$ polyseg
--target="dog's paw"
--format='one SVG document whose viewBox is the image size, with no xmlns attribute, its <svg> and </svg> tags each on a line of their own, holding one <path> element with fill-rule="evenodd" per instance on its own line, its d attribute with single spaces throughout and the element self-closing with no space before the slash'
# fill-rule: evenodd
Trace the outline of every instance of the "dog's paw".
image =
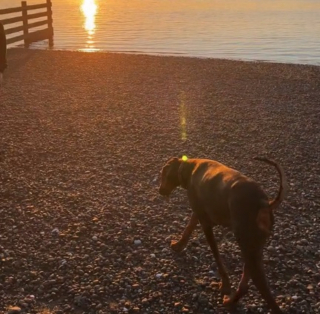
<svg viewBox="0 0 320 314">
<path fill-rule="evenodd" d="M 172 250 L 178 253 L 182 252 L 185 249 L 186 245 L 187 244 L 185 244 L 180 241 L 172 240 L 170 246 Z"/>
<path fill-rule="evenodd" d="M 219 287 L 221 295 L 226 296 L 230 295 L 231 293 L 231 286 L 229 282 L 223 282 L 221 283 L 220 283 Z"/>
<path fill-rule="evenodd" d="M 235 300 L 234 295 L 225 295 L 223 299 L 223 305 L 226 307 L 233 307 L 235 306 L 237 302 Z"/>
</svg>

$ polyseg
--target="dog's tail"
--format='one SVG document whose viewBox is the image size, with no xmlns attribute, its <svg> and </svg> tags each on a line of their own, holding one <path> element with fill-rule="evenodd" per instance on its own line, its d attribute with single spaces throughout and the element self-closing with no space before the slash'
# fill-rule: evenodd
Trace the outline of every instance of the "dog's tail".
<svg viewBox="0 0 320 314">
<path fill-rule="evenodd" d="M 263 157 L 255 157 L 252 159 L 262 161 L 274 166 L 277 170 L 279 174 L 280 178 L 280 187 L 277 195 L 275 199 L 271 200 L 269 203 L 269 209 L 274 210 L 279 206 L 286 196 L 288 192 L 288 187 L 286 177 L 284 173 L 283 168 L 277 163 L 276 162 Z"/>
</svg>

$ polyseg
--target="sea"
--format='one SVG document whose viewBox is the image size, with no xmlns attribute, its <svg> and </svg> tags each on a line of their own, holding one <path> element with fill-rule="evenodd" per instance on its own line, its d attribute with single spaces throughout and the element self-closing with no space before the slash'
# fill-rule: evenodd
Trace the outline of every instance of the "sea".
<svg viewBox="0 0 320 314">
<path fill-rule="evenodd" d="M 320 65 L 320 0 L 52 0 L 53 11 L 54 43 L 53 49 L 64 50 L 76 50 L 90 53 L 99 52 L 120 52 L 159 55 L 173 55 L 204 58 L 217 58 L 243 60 Z M 21 2 L 17 0 L 0 0 L 0 9 L 21 6 Z M 39 49 L 49 49 L 46 40 L 32 44 L 30 48 Z M 43 3 L 47 0 L 27 0 L 28 5 Z M 8 47 L 21 46 L 21 42 Z M 0 20 L 6 18 L 0 14 Z"/>
</svg>

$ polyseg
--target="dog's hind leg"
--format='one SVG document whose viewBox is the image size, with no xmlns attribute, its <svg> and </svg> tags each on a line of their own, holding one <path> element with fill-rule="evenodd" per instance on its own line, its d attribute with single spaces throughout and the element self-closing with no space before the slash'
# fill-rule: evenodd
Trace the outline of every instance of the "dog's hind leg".
<svg viewBox="0 0 320 314">
<path fill-rule="evenodd" d="M 271 293 L 267 280 L 264 269 L 262 259 L 262 255 L 261 258 L 249 257 L 251 258 L 245 259 L 247 264 L 249 268 L 250 274 L 251 277 L 253 282 L 264 299 L 268 305 L 271 309 L 273 314 L 281 314 L 283 313 L 280 309 Z"/>
<path fill-rule="evenodd" d="M 248 267 L 246 263 L 243 268 L 243 272 L 242 277 L 237 290 L 232 296 L 225 296 L 223 302 L 224 305 L 227 306 L 232 306 L 236 304 L 248 291 L 249 287 L 248 283 L 250 279 L 250 275 Z"/>
<path fill-rule="evenodd" d="M 262 297 L 266 302 L 271 310 L 273 314 L 281 314 L 283 313 L 277 304 L 270 290 L 263 265 L 263 254 L 262 245 L 265 240 L 261 238 L 259 242 L 259 236 L 254 237 L 254 233 L 249 234 L 247 237 L 245 242 L 240 240 L 239 243 L 247 269 L 248 269 L 250 277 L 260 293 Z"/>
<path fill-rule="evenodd" d="M 212 230 L 212 226 L 208 224 L 209 223 L 205 220 L 200 220 L 206 238 L 212 251 L 217 264 L 218 269 L 222 282 L 220 286 L 220 290 L 222 295 L 230 295 L 231 291 L 231 287 L 229 277 L 226 270 L 221 258 L 215 238 Z"/>
<path fill-rule="evenodd" d="M 171 243 L 171 248 L 176 252 L 182 252 L 185 248 L 186 247 L 192 233 L 196 227 L 198 223 L 198 218 L 195 213 L 192 213 L 191 217 L 179 241 L 176 241 L 172 240 Z"/>
</svg>

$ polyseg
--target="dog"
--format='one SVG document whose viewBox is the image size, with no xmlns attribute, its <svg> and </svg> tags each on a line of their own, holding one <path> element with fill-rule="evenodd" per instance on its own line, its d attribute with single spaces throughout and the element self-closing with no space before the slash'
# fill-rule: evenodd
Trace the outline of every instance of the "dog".
<svg viewBox="0 0 320 314">
<path fill-rule="evenodd" d="M 225 306 L 234 306 L 240 298 L 246 294 L 249 287 L 248 283 L 251 278 L 260 293 L 274 314 L 282 313 L 273 296 L 268 285 L 263 265 L 263 248 L 271 233 L 274 222 L 274 211 L 281 203 L 285 197 L 288 189 L 284 172 L 279 164 L 266 158 L 257 157 L 253 159 L 265 162 L 275 167 L 280 177 L 280 187 L 276 198 L 270 201 L 265 193 L 258 183 L 239 172 L 216 161 L 205 159 L 182 159 L 174 157 L 169 160 L 161 170 L 161 182 L 159 190 L 160 194 L 168 197 L 176 187 L 180 186 L 186 190 L 192 211 L 191 217 L 179 241 L 171 241 L 171 248 L 178 253 L 184 250 L 193 231 L 199 222 L 214 256 L 221 279 L 220 290 L 224 297 L 223 302 Z M 218 247 L 211 227 L 220 225 L 230 228 L 233 232 L 241 250 L 244 262 L 242 278 L 235 293 L 231 294 L 231 287 L 228 275 L 219 253 Z"/>
</svg>

